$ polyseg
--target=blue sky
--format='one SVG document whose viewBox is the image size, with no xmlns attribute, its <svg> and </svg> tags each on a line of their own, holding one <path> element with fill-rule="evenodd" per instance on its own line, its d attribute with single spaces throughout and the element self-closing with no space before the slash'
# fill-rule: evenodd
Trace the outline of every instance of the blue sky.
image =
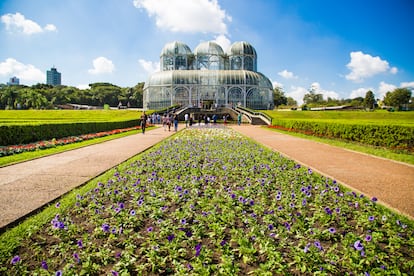
<svg viewBox="0 0 414 276">
<path fill-rule="evenodd" d="M 414 1 L 409 0 L 173 0 L 3 0 L 0 4 L 0 83 L 5 83 L 13 76 L 20 78 L 20 83 L 28 85 L 46 82 L 46 71 L 55 66 L 62 75 L 62 84 L 84 88 L 91 82 L 109 82 L 123 87 L 132 86 L 145 81 L 151 72 L 159 70 L 159 56 L 164 45 L 175 40 L 184 42 L 193 50 L 203 41 L 216 41 L 226 50 L 235 41 L 247 41 L 255 47 L 258 55 L 258 71 L 266 75 L 277 86 L 281 86 L 286 95 L 302 103 L 303 95 L 312 88 L 326 97 L 337 98 L 347 98 L 364 97 L 368 90 L 372 90 L 377 98 L 382 99 L 385 93 L 399 87 L 414 89 L 414 15 Z"/>
</svg>

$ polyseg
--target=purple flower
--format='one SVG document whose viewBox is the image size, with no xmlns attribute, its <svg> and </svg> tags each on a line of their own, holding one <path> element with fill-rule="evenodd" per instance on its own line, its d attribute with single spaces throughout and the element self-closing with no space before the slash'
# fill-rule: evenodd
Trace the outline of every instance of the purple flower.
<svg viewBox="0 0 414 276">
<path fill-rule="evenodd" d="M 83 243 L 81 239 L 77 241 L 77 244 L 79 248 L 82 248 L 83 247 Z"/>
<path fill-rule="evenodd" d="M 305 246 L 304 251 L 304 253 L 307 253 L 309 251 L 310 243 L 309 243 Z"/>
<path fill-rule="evenodd" d="M 372 240 L 372 236 L 370 235 L 366 235 L 365 240 L 366 241 L 368 242 Z"/>
<path fill-rule="evenodd" d="M 148 232 L 152 232 L 153 231 L 153 227 L 148 227 L 147 230 Z"/>
<path fill-rule="evenodd" d="M 120 202 L 119 204 L 118 202 L 118 205 L 120 209 L 124 209 L 124 203 Z"/>
<path fill-rule="evenodd" d="M 369 221 L 374 221 L 375 219 L 375 217 L 373 216 L 369 216 Z"/>
<path fill-rule="evenodd" d="M 191 264 L 189 263 L 186 265 L 189 270 L 192 270 L 193 268 Z"/>
<path fill-rule="evenodd" d="M 195 255 L 197 258 L 200 254 L 201 248 L 202 247 L 200 242 L 199 245 L 198 243 L 195 247 L 195 252 L 196 250 Z"/>
<path fill-rule="evenodd" d="M 249 204 L 252 206 L 254 205 L 254 200 L 250 200 Z"/>
<path fill-rule="evenodd" d="M 55 276 L 62 276 L 63 274 L 61 270 L 57 271 L 56 270 Z"/>
<path fill-rule="evenodd" d="M 174 234 L 170 234 L 172 235 L 167 236 L 168 241 L 170 242 L 174 239 L 175 235 Z"/>
<path fill-rule="evenodd" d="M 105 232 L 109 232 L 110 228 L 111 227 L 107 224 L 103 224 L 102 226 L 102 230 Z"/>
<path fill-rule="evenodd" d="M 46 261 L 42 261 L 41 264 L 41 268 L 47 270 L 48 268 L 47 262 Z"/>
<path fill-rule="evenodd" d="M 131 216 L 135 216 L 136 215 L 136 211 L 135 210 L 131 210 L 130 213 Z"/>
<path fill-rule="evenodd" d="M 371 197 L 373 198 L 371 199 L 373 202 L 377 202 L 379 200 L 375 197 Z"/>
<path fill-rule="evenodd" d="M 21 260 L 20 256 L 17 255 L 13 257 L 11 261 L 11 264 L 14 265 L 21 261 Z"/>
<path fill-rule="evenodd" d="M 354 248 L 359 251 L 363 250 L 364 247 L 363 246 L 360 240 L 357 240 L 354 244 Z"/>
<path fill-rule="evenodd" d="M 181 224 L 186 224 L 186 219 L 181 219 Z"/>
<path fill-rule="evenodd" d="M 111 274 L 114 276 L 118 276 L 119 274 L 117 271 L 111 270 Z"/>
<path fill-rule="evenodd" d="M 274 229 L 274 227 L 271 223 L 270 225 L 269 223 L 268 228 L 270 231 Z"/>
<path fill-rule="evenodd" d="M 281 194 L 279 194 L 276 196 L 276 200 L 280 201 L 281 199 Z"/>
<path fill-rule="evenodd" d="M 332 211 L 329 207 L 325 207 L 324 209 L 325 211 L 328 215 L 332 215 Z"/>
<path fill-rule="evenodd" d="M 320 242 L 316 241 L 314 243 L 315 247 L 317 247 L 320 251 L 323 250 L 322 246 L 321 246 Z"/>
<path fill-rule="evenodd" d="M 79 255 L 76 253 L 75 254 L 74 252 L 73 257 L 75 260 L 75 261 L 79 263 L 80 261 Z"/>
<path fill-rule="evenodd" d="M 336 229 L 334 227 L 330 227 L 332 228 L 329 228 L 329 232 L 332 234 L 336 233 Z"/>
<path fill-rule="evenodd" d="M 221 246 L 223 246 L 227 243 L 226 240 L 223 239 L 220 243 Z"/>
<path fill-rule="evenodd" d="M 59 208 L 60 206 L 60 202 L 57 202 L 55 205 L 56 208 Z"/>
</svg>

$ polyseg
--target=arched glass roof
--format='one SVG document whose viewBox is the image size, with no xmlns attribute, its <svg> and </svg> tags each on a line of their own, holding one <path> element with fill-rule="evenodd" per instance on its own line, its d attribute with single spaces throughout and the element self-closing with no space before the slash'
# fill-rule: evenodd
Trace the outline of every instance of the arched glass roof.
<svg viewBox="0 0 414 276">
<path fill-rule="evenodd" d="M 269 79 L 260 73 L 246 70 L 174 70 L 172 71 L 163 71 L 152 74 L 146 83 L 144 89 L 148 87 L 163 86 L 192 84 L 199 85 L 205 84 L 205 80 L 208 80 L 208 84 L 223 85 L 254 85 L 263 88 L 274 89 Z"/>
<path fill-rule="evenodd" d="M 203 42 L 198 45 L 195 50 L 194 53 L 196 56 L 205 55 L 216 55 L 223 56 L 224 54 L 224 52 L 222 48 L 216 43 L 212 41 L 207 41 L 209 42 Z"/>
<path fill-rule="evenodd" d="M 257 54 L 255 49 L 250 43 L 243 41 L 239 41 L 241 42 L 236 42 L 231 45 L 227 52 L 228 55 L 231 56 L 239 56 L 248 55 L 257 56 Z"/>
<path fill-rule="evenodd" d="M 168 55 L 166 56 L 185 55 L 192 55 L 192 52 L 190 48 L 184 43 L 178 41 L 174 41 L 174 42 L 167 43 L 164 47 L 161 52 L 161 56 Z"/>
</svg>

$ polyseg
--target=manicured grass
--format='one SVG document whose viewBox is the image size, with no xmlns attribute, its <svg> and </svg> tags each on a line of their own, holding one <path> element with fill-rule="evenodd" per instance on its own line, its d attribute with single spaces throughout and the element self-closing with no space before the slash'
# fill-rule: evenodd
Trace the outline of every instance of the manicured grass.
<svg viewBox="0 0 414 276">
<path fill-rule="evenodd" d="M 372 155 L 400 162 L 402 162 L 414 165 L 414 155 L 408 152 L 404 151 L 395 151 L 384 148 L 376 147 L 352 142 L 342 141 L 334 139 L 330 139 L 308 135 L 303 134 L 295 132 L 288 131 L 277 129 L 265 127 L 267 129 L 271 131 L 275 131 L 294 136 L 327 144 L 355 151 Z"/>
<path fill-rule="evenodd" d="M 406 125 L 410 125 L 414 127 L 414 112 L 390 112 L 383 110 L 377 110 L 372 112 L 364 111 L 282 111 L 272 110 L 263 112 L 272 117 L 274 121 L 286 119 L 307 120 L 328 121 L 346 123 L 364 123 L 368 124 L 372 123 L 379 124 Z"/>
<path fill-rule="evenodd" d="M 141 118 L 142 111 L 132 110 L 0 110 L 0 125 L 17 124 L 49 123 L 78 122 L 93 122 L 116 121 L 127 121 Z"/>
</svg>

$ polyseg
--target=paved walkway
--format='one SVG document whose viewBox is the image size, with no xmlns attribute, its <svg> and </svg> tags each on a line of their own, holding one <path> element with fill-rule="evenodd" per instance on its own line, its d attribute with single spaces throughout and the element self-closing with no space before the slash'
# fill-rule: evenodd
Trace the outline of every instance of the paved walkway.
<svg viewBox="0 0 414 276">
<path fill-rule="evenodd" d="M 164 131 L 162 127 L 151 130 L 147 130 L 145 134 L 141 133 L 57 154 L 1 168 L 0 169 L 0 228 L 5 226 L 29 214 L 76 187 L 81 185 L 120 163 L 145 150 L 169 136 L 175 132 Z"/>
<path fill-rule="evenodd" d="M 137 154 L 147 149 L 174 133 L 166 131 L 161 127 L 142 134 L 132 135 L 122 138 L 18 164 L 0 168 L 0 229 L 13 222 L 31 213 L 67 192 Z M 271 131 L 258 126 L 232 126 L 232 128 L 253 139 L 312 169 L 332 178 L 343 184 L 369 196 L 376 196 L 380 202 L 414 219 L 414 166 L 404 164 L 370 156 Z"/>
<path fill-rule="evenodd" d="M 371 198 L 376 197 L 383 204 L 405 215 L 414 219 L 414 166 L 348 150 L 341 148 L 328 145 L 268 130 L 259 126 L 234 126 L 233 128 L 241 133 L 298 162 L 324 175 L 336 180 L 342 184 Z"/>
</svg>

